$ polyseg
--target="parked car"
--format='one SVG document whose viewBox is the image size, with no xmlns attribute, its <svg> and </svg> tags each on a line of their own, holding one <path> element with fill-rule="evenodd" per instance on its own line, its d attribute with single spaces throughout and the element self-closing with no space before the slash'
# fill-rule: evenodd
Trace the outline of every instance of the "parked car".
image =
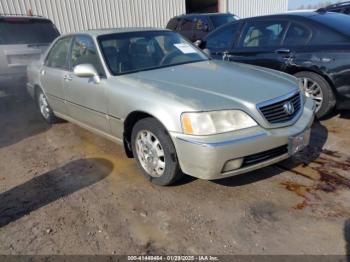
<svg viewBox="0 0 350 262">
<path fill-rule="evenodd" d="M 317 107 L 316 111 L 319 118 L 326 115 L 336 106 L 341 109 L 350 109 L 350 26 L 350 17 L 342 14 L 327 12 L 301 12 L 276 15 L 272 15 L 243 19 L 223 26 L 211 33 L 202 41 L 195 42 L 202 48 L 209 50 L 213 58 L 262 66 L 289 73 L 303 80 L 306 96 L 313 98 Z"/>
<path fill-rule="evenodd" d="M 177 16 L 171 19 L 168 23 L 166 28 L 179 33 L 183 36 L 189 40 L 193 42 L 206 36 L 210 32 L 223 25 L 224 24 L 235 21 L 239 19 L 238 17 L 232 14 L 226 13 L 202 13 L 200 14 L 189 14 Z"/>
<path fill-rule="evenodd" d="M 35 60 L 40 59 L 41 54 L 45 51 L 55 38 L 59 36 L 59 33 L 54 24 L 50 20 L 40 17 L 12 15 L 0 15 L 0 89 L 7 94 L 11 94 L 25 91 L 26 82 L 26 69 L 28 64 Z"/>
<path fill-rule="evenodd" d="M 296 78 L 286 74 L 248 65 L 230 63 L 225 61 L 212 61 L 201 51 L 176 33 L 166 30 L 143 29 L 131 29 L 95 30 L 62 36 L 56 40 L 50 48 L 48 54 L 39 61 L 30 65 L 28 69 L 28 90 L 36 100 L 43 118 L 49 123 L 53 123 L 57 117 L 70 121 L 118 143 L 123 144 L 127 155 L 136 158 L 138 165 L 149 180 L 158 185 L 167 185 L 173 183 L 185 173 L 203 179 L 217 179 L 231 176 L 257 169 L 277 162 L 287 158 L 308 144 L 311 125 L 313 121 L 315 105 L 312 100 L 304 97 Z"/>
<path fill-rule="evenodd" d="M 330 12 L 334 12 L 341 13 L 349 15 L 350 13 L 350 1 L 345 1 L 347 2 L 342 2 L 330 5 L 326 7 L 322 8 L 317 11 L 322 12 L 326 12 L 326 11 Z"/>
</svg>

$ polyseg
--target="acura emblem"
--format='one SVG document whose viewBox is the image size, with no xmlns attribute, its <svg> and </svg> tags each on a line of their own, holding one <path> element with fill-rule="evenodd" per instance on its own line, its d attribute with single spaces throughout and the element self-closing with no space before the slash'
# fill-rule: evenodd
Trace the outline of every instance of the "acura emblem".
<svg viewBox="0 0 350 262">
<path fill-rule="evenodd" d="M 283 109 L 286 114 L 291 115 L 295 112 L 295 110 L 294 106 L 291 102 L 287 102 L 283 105 Z"/>
</svg>

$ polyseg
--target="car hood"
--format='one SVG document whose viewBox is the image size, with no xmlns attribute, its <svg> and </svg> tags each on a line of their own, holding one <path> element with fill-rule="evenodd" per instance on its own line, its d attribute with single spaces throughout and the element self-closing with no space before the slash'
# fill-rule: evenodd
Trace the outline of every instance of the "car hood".
<svg viewBox="0 0 350 262">
<path fill-rule="evenodd" d="M 240 104 L 246 107 L 255 108 L 256 104 L 290 93 L 298 89 L 298 86 L 296 78 L 280 72 L 259 67 L 236 63 L 221 61 L 205 61 L 201 62 L 187 64 L 140 72 L 128 75 L 128 78 L 132 78 L 140 83 L 150 85 L 157 89 L 162 93 L 166 92 L 181 98 L 184 103 L 188 100 L 196 103 L 197 110 L 207 110 L 239 107 Z"/>
</svg>

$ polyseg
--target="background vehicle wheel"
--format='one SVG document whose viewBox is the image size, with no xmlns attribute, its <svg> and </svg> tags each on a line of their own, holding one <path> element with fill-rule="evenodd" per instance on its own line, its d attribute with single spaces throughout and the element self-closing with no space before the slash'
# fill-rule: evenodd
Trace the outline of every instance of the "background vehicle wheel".
<svg viewBox="0 0 350 262">
<path fill-rule="evenodd" d="M 306 96 L 312 98 L 316 103 L 316 114 L 317 118 L 321 118 L 327 115 L 334 107 L 336 102 L 334 94 L 328 82 L 321 76 L 317 74 L 312 72 L 307 72 L 306 71 L 295 74 L 295 77 L 302 79 Z"/>
<path fill-rule="evenodd" d="M 60 120 L 54 115 L 53 111 L 49 105 L 48 102 L 46 95 L 40 90 L 39 90 L 36 95 L 37 104 L 41 115 L 48 124 L 53 124 L 58 122 Z"/>
<path fill-rule="evenodd" d="M 155 118 L 145 118 L 136 123 L 132 131 L 131 141 L 133 153 L 139 167 L 142 171 L 146 178 L 156 185 L 164 186 L 169 185 L 174 183 L 183 176 L 183 174 L 180 169 L 175 148 L 165 128 Z"/>
</svg>

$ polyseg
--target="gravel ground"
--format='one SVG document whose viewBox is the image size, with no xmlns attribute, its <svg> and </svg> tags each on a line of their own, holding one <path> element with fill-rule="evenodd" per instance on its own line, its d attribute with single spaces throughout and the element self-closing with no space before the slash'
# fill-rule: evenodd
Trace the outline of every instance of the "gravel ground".
<svg viewBox="0 0 350 262">
<path fill-rule="evenodd" d="M 121 147 L 69 123 L 61 123 L 50 127 L 43 122 L 32 102 L 28 100 L 7 101 L 7 99 L 0 102 L 0 254 L 217 254 L 347 254 L 350 250 L 350 113 L 343 112 L 313 125 L 311 146 L 294 158 L 273 166 L 235 177 L 218 181 L 205 181 L 187 177 L 173 187 L 157 187 L 146 181 L 139 172 L 134 161 L 125 157 Z"/>
</svg>

